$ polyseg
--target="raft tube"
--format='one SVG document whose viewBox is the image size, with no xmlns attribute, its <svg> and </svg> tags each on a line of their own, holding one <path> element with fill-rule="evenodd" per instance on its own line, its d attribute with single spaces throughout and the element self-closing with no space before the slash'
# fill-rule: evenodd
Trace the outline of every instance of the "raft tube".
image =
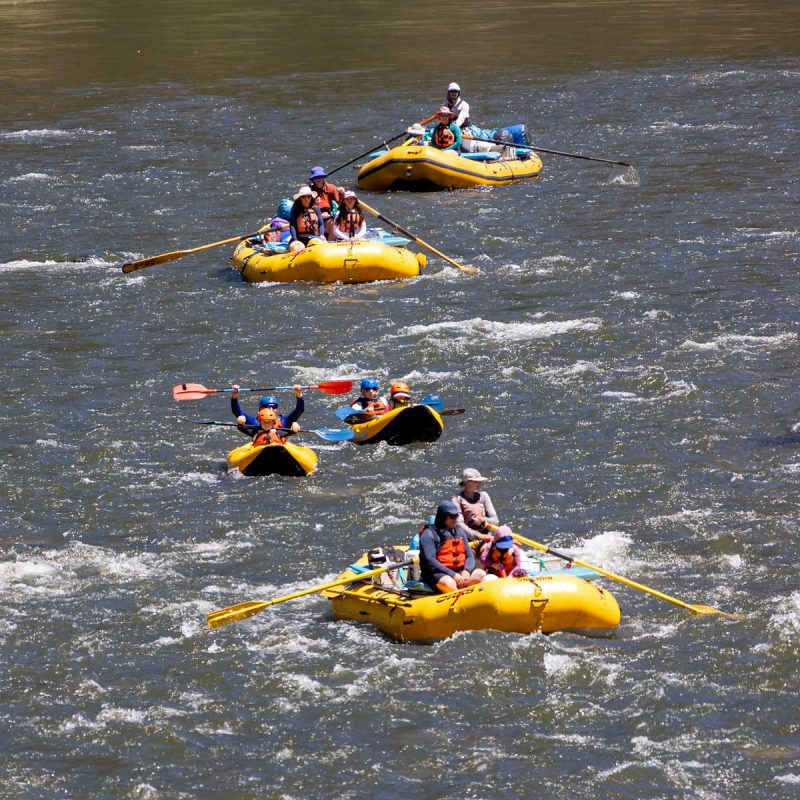
<svg viewBox="0 0 800 800">
<path fill-rule="evenodd" d="M 271 444 L 258 446 L 248 443 L 232 450 L 227 457 L 228 466 L 238 468 L 246 476 L 259 476 L 275 474 L 286 476 L 305 476 L 315 471 L 318 461 L 317 454 L 310 448 L 287 442 L 283 444 Z"/>
<path fill-rule="evenodd" d="M 437 412 L 429 406 L 421 404 L 397 408 L 366 422 L 351 425 L 354 435 L 353 442 L 357 444 L 374 444 L 385 441 L 388 445 L 403 446 L 416 442 L 433 442 L 439 438 L 443 430 L 443 421 Z"/>
<path fill-rule="evenodd" d="M 337 282 L 352 283 L 405 279 L 419 276 L 421 270 L 426 264 L 425 254 L 415 254 L 403 247 L 393 246 L 376 241 L 360 240 L 341 242 L 330 242 L 320 239 L 314 240 L 300 253 L 280 252 L 284 247 L 275 248 L 278 252 L 265 252 L 254 249 L 246 240 L 239 244 L 232 256 L 232 263 L 235 269 L 239 270 L 244 280 L 250 282 L 268 281 L 273 282 L 306 281 L 329 283 Z"/>
<path fill-rule="evenodd" d="M 455 592 L 416 594 L 401 587 L 393 588 L 355 580 L 361 568 L 368 568 L 366 554 L 338 577 L 354 576 L 354 583 L 328 590 L 322 594 L 330 600 L 335 617 L 340 620 L 371 623 L 397 641 L 427 641 L 443 639 L 462 631 L 491 630 L 522 634 L 568 632 L 597 637 L 612 636 L 620 622 L 620 610 L 614 595 L 590 582 L 565 571 L 533 577 L 497 579 Z"/>
<path fill-rule="evenodd" d="M 502 186 L 537 177 L 542 169 L 542 162 L 533 151 L 526 160 L 497 158 L 489 161 L 468 158 L 453 151 L 446 151 L 427 146 L 404 145 L 390 149 L 362 166 L 358 174 L 358 188 L 369 191 L 381 191 L 391 189 L 419 190 L 460 189 L 484 185 L 491 186 Z"/>
</svg>

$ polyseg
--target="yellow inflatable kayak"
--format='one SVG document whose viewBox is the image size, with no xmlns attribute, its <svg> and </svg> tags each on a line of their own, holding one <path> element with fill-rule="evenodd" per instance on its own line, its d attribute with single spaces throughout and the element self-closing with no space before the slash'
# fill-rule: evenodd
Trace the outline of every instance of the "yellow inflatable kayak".
<svg viewBox="0 0 800 800">
<path fill-rule="evenodd" d="M 502 186 L 538 176 L 542 168 L 542 162 L 534 152 L 525 160 L 518 159 L 482 161 L 460 155 L 453 151 L 445 151 L 422 145 L 395 147 L 363 165 L 358 173 L 358 188 L 370 191 L 379 191 L 391 189 L 460 189 L 483 185 Z"/>
<path fill-rule="evenodd" d="M 433 442 L 439 438 L 443 430 L 443 421 L 439 414 L 429 406 L 421 404 L 397 408 L 366 422 L 351 425 L 354 435 L 353 442 L 357 444 L 374 444 L 385 441 L 390 445 L 402 446 L 417 442 Z"/>
<path fill-rule="evenodd" d="M 317 454 L 309 448 L 288 442 L 284 444 L 274 444 L 255 446 L 250 442 L 232 450 L 227 457 L 228 466 L 237 468 L 244 474 L 248 476 L 257 476 L 275 474 L 287 476 L 305 476 L 315 471 L 318 461 Z"/>
<path fill-rule="evenodd" d="M 502 578 L 450 593 L 417 593 L 397 578 L 380 586 L 371 581 L 356 581 L 359 572 L 369 568 L 367 553 L 338 577 L 353 575 L 354 583 L 326 590 L 322 595 L 329 599 L 337 619 L 371 623 L 396 640 L 415 641 L 444 639 L 460 631 L 489 629 L 524 634 L 539 632 L 547 634 L 561 631 L 599 637 L 612 635 L 620 622 L 620 608 L 611 593 L 561 568 L 550 575 L 546 572 L 523 578 Z"/>
<path fill-rule="evenodd" d="M 426 255 L 413 253 L 405 248 L 370 240 L 358 240 L 343 242 L 318 241 L 310 243 L 302 253 L 266 253 L 255 250 L 244 241 L 235 250 L 231 260 L 234 268 L 240 271 L 243 279 L 250 282 L 267 281 L 273 282 L 306 281 L 329 283 L 337 282 L 350 283 L 405 279 L 418 276 L 426 263 Z"/>
</svg>

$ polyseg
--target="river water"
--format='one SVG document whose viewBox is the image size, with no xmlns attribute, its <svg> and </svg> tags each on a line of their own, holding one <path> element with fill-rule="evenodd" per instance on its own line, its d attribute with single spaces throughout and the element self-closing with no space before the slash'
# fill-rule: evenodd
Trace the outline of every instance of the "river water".
<svg viewBox="0 0 800 800">
<path fill-rule="evenodd" d="M 798 101 L 800 14 L 796 2 L 375 3 L 143 2 L 0 2 L 0 330 L 2 334 L 2 542 L 0 546 L 1 798 L 573 798 L 787 798 L 800 796 L 798 561 L 800 447 L 798 391 Z M 397 645 L 373 629 L 333 622 L 325 600 L 313 596 L 277 606 L 243 623 L 208 631 L 206 613 L 246 599 L 267 599 L 330 579 L 366 548 L 385 541 L 404 542 L 441 499 L 452 495 L 464 466 L 480 468 L 502 519 L 526 534 L 684 601 L 746 614 L 746 618 L 698 617 L 645 593 L 605 580 L 623 607 L 619 633 L 611 640 L 470 633 L 433 645 Z M 430 256 L 424 276 L 406 283 L 352 286 L 242 284 L 224 247 L 123 277 L 124 260 L 210 243 L 254 229 L 301 183 L 311 165 L 338 166 L 435 109 L 455 78 L 482 126 L 526 122 L 538 146 L 632 162 L 635 171 L 545 153 L 541 179 L 511 187 L 448 193 L 370 195 L 368 202 L 453 258 L 481 270 L 471 277 Z M 314 477 L 248 479 L 225 469 L 225 453 L 242 440 L 227 428 L 191 426 L 186 419 L 229 419 L 225 398 L 175 404 L 170 393 L 175 383 L 269 385 L 366 376 L 407 379 L 417 394 L 437 392 L 466 415 L 447 418 L 444 436 L 432 446 L 359 448 L 308 438 L 321 457 Z M 333 425 L 342 397 L 309 395 L 305 426 Z M 335 180 L 353 187 L 356 171 L 348 166 Z"/>
</svg>

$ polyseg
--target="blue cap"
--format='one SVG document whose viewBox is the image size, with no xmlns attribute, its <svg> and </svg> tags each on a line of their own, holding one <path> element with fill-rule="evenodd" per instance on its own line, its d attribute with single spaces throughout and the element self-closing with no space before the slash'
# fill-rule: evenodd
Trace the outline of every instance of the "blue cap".
<svg viewBox="0 0 800 800">
<path fill-rule="evenodd" d="M 371 378 L 366 378 L 361 381 L 361 389 L 364 390 L 369 389 L 373 389 L 378 390 L 380 385 L 377 379 Z"/>
<path fill-rule="evenodd" d="M 309 179 L 312 179 L 320 177 L 327 177 L 327 173 L 322 166 L 313 166 L 310 172 Z"/>
<path fill-rule="evenodd" d="M 446 517 L 451 516 L 457 516 L 459 512 L 458 506 L 451 500 L 446 500 L 439 504 L 437 508 L 435 520 L 435 526 L 440 528 L 444 526 Z"/>
<path fill-rule="evenodd" d="M 264 408 L 271 408 L 276 409 L 279 404 L 277 399 L 274 396 L 266 395 L 261 397 L 259 404 L 259 409 Z"/>
</svg>

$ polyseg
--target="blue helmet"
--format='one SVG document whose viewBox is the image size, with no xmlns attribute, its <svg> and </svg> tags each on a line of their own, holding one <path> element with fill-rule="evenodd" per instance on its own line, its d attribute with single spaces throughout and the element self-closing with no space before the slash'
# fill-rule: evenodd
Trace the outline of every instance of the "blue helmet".
<svg viewBox="0 0 800 800">
<path fill-rule="evenodd" d="M 459 513 L 459 508 L 452 500 L 446 500 L 439 504 L 437 508 L 435 520 L 435 527 L 441 527 L 444 525 L 444 521 L 447 516 L 457 516 Z"/>
<path fill-rule="evenodd" d="M 361 390 L 371 389 L 378 390 L 380 385 L 377 379 L 371 378 L 366 378 L 361 381 Z"/>
<path fill-rule="evenodd" d="M 274 396 L 266 395 L 261 397 L 259 404 L 259 409 L 264 408 L 271 408 L 276 409 L 279 404 L 277 399 Z"/>
</svg>

